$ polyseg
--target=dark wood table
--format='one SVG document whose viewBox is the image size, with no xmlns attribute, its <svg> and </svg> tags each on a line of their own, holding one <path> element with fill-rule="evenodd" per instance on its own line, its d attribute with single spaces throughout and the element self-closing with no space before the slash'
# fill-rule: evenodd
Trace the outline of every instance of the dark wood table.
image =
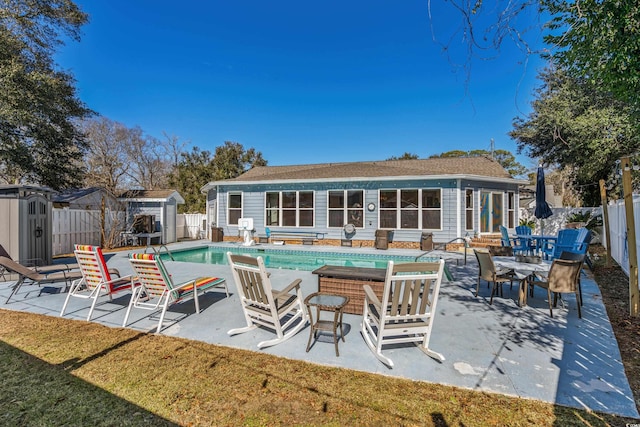
<svg viewBox="0 0 640 427">
<path fill-rule="evenodd" d="M 307 307 L 310 320 L 310 335 L 307 346 L 306 352 L 309 352 L 312 343 L 312 339 L 316 337 L 318 332 L 323 331 L 332 333 L 335 349 L 336 356 L 339 356 L 338 345 L 337 327 L 340 326 L 340 335 L 344 343 L 345 342 L 343 327 L 343 310 L 349 301 L 349 298 L 341 295 L 335 295 L 317 292 L 307 296 L 304 302 Z M 332 312 L 334 317 L 331 320 L 321 319 L 321 311 Z M 316 314 L 314 319 L 312 307 L 315 307 Z"/>
<path fill-rule="evenodd" d="M 377 296 L 381 299 L 386 275 L 386 269 L 342 266 L 325 265 L 313 271 L 312 273 L 318 275 L 318 292 L 347 296 L 349 300 L 343 311 L 351 314 L 362 314 L 364 303 L 364 296 L 363 285 L 369 285 Z"/>
</svg>

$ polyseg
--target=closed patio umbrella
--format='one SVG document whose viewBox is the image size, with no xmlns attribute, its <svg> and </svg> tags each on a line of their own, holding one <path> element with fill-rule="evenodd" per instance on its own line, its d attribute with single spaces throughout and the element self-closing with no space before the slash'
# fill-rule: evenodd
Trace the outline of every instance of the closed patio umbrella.
<svg viewBox="0 0 640 427">
<path fill-rule="evenodd" d="M 537 171 L 536 190 L 536 205 L 534 214 L 536 218 L 541 219 L 541 235 L 544 235 L 543 228 L 543 219 L 550 217 L 553 213 L 551 209 L 546 201 L 546 194 L 545 183 L 544 170 L 542 166 L 539 166 Z"/>
</svg>

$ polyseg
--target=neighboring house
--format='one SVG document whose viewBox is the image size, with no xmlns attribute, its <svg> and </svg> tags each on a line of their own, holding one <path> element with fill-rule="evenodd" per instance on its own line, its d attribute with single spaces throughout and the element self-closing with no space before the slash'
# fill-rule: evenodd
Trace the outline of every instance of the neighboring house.
<svg viewBox="0 0 640 427">
<path fill-rule="evenodd" d="M 91 187 L 89 188 L 75 189 L 65 190 L 53 196 L 53 202 L 54 208 L 65 208 L 91 210 L 101 210 L 103 199 L 106 208 L 115 208 L 117 203 L 116 198 L 108 193 L 105 189 L 97 187 Z"/>
<path fill-rule="evenodd" d="M 536 185 L 528 185 L 520 189 L 520 208 L 530 209 L 534 210 L 536 205 L 535 200 L 536 192 L 535 194 Z M 548 182 L 545 186 L 546 200 L 550 207 L 554 208 L 558 208 L 563 207 L 562 199 L 562 195 L 556 194 L 554 188 L 553 184 L 548 184 Z"/>
<path fill-rule="evenodd" d="M 161 242 L 165 244 L 172 243 L 177 241 L 176 225 L 177 219 L 177 205 L 186 203 L 183 198 L 176 190 L 131 190 L 119 195 L 118 200 L 126 203 L 127 230 L 132 227 L 135 217 L 141 215 L 151 216 L 153 221 L 151 232 L 159 232 Z"/>
<path fill-rule="evenodd" d="M 422 233 L 431 233 L 435 242 L 447 242 L 459 237 L 499 233 L 499 225 L 505 225 L 512 230 L 518 223 L 518 188 L 527 182 L 512 178 L 498 162 L 485 157 L 441 158 L 414 160 L 399 160 L 283 166 L 256 167 L 234 179 L 210 182 L 201 188 L 207 196 L 207 221 L 214 226 L 222 228 L 227 236 L 238 235 L 238 218 L 252 218 L 257 235 L 264 235 L 267 227 L 273 232 L 324 232 L 327 244 L 339 244 L 349 230 L 353 240 L 370 246 L 378 229 L 393 231 L 393 241 L 395 247 L 411 247 L 421 240 Z M 355 227 L 345 228 L 348 223 Z"/>
</svg>

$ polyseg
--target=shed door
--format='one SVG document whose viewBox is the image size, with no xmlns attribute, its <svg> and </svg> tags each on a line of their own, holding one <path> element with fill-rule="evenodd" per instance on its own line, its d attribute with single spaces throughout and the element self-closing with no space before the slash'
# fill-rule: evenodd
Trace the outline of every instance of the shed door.
<svg viewBox="0 0 640 427">
<path fill-rule="evenodd" d="M 172 204 L 166 204 L 166 218 L 165 235 L 166 239 L 164 243 L 172 243 L 176 241 L 176 216 L 177 214 L 176 209 L 176 205 Z"/>
<path fill-rule="evenodd" d="M 39 196 L 33 196 L 28 199 L 28 214 L 27 219 L 28 225 L 27 229 L 28 242 L 27 255 L 30 260 L 42 260 L 45 264 L 49 258 L 47 248 L 47 235 L 51 232 L 47 228 L 47 213 L 48 204 L 46 198 Z"/>
</svg>

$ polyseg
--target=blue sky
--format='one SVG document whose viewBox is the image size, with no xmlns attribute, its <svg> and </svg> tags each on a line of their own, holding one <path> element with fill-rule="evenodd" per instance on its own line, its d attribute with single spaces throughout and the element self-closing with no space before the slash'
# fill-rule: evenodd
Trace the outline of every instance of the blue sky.
<svg viewBox="0 0 640 427">
<path fill-rule="evenodd" d="M 465 73 L 458 70 L 433 39 L 431 27 L 439 40 L 448 40 L 459 25 L 460 16 L 445 2 L 434 0 L 429 21 L 427 1 L 354 0 L 348 1 L 241 1 L 81 0 L 75 1 L 90 17 L 80 43 L 68 42 L 55 57 L 60 67 L 74 74 L 81 99 L 100 114 L 130 127 L 139 126 L 147 133 L 161 139 L 164 131 L 204 150 L 211 150 L 229 140 L 260 150 L 270 165 L 278 165 L 385 159 L 408 151 L 423 157 L 455 149 L 489 149 L 492 137 L 496 148 L 516 152 L 516 145 L 507 135 L 514 117 L 528 113 L 539 62 L 532 57 L 527 67 L 522 66 L 523 57 L 515 48 L 504 47 L 496 60 L 473 60 L 469 84 Z M 463 62 L 465 45 L 458 34 L 450 46 L 454 62 Z M 534 163 L 521 155 L 517 159 L 529 168 Z"/>
</svg>

